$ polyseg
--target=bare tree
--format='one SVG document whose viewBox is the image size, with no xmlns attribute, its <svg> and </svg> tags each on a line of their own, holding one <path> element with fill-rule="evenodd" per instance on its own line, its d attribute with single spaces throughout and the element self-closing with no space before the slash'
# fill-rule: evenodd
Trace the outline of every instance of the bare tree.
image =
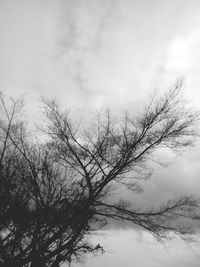
<svg viewBox="0 0 200 267">
<path fill-rule="evenodd" d="M 86 241 L 87 235 L 105 225 L 110 219 L 127 221 L 144 228 L 159 238 L 165 238 L 171 231 L 184 237 L 191 233 L 191 229 L 182 218 L 196 218 L 197 200 L 190 196 L 183 196 L 165 203 L 158 208 L 142 209 L 131 204 L 123 199 L 116 199 L 111 196 L 112 192 L 118 189 L 122 185 L 135 192 L 140 190 L 140 180 L 145 178 L 149 175 L 148 160 L 164 146 L 173 151 L 179 151 L 193 144 L 195 136 L 194 127 L 199 118 L 199 114 L 185 108 L 180 96 L 181 83 L 177 83 L 175 87 L 159 99 L 152 98 L 142 113 L 135 117 L 126 114 L 122 120 L 118 121 L 108 112 L 99 115 L 90 127 L 83 127 L 82 125 L 73 123 L 68 113 L 64 112 L 55 101 L 45 101 L 45 110 L 47 121 L 46 132 L 48 136 L 46 143 L 42 144 L 28 140 L 23 124 L 18 124 L 14 131 L 8 133 L 8 137 L 13 152 L 16 158 L 9 166 L 13 171 L 9 172 L 10 179 L 16 181 L 12 193 L 19 202 L 19 206 L 14 210 L 24 212 L 22 221 L 13 213 L 1 229 L 0 258 L 3 267 L 13 262 L 17 266 L 25 266 L 31 263 L 31 266 L 59 266 L 64 262 L 70 263 L 73 259 L 85 253 L 103 249 L 100 245 L 93 246 Z M 1 210 L 1 218 L 4 218 L 6 204 Z M 9 201 L 13 197 L 8 195 Z"/>
</svg>

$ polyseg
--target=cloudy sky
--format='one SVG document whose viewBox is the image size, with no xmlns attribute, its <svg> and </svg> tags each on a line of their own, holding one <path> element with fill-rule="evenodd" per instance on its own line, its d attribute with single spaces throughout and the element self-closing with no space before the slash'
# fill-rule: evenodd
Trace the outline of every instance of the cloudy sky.
<svg viewBox="0 0 200 267">
<path fill-rule="evenodd" d="M 67 0 L 0 0 L 0 90 L 6 94 L 17 98 L 25 94 L 27 114 L 35 121 L 39 116 L 40 96 L 57 97 L 63 106 L 70 108 L 79 114 L 105 107 L 109 107 L 117 114 L 125 110 L 135 111 L 145 99 L 151 91 L 162 92 L 174 84 L 177 78 L 185 77 L 184 95 L 194 106 L 199 107 L 200 86 L 200 0 L 194 0 Z M 200 259 L 197 250 L 198 243 L 189 248 L 178 240 L 168 244 L 169 249 L 157 244 L 145 233 L 139 234 L 133 229 L 120 230 L 113 229 L 108 232 L 102 241 L 111 252 L 97 259 L 89 259 L 84 267 L 97 266 L 133 266 L 133 261 L 136 267 L 155 266 L 187 266 L 196 267 Z M 199 176 L 200 168 L 199 161 L 200 157 L 199 144 L 194 147 L 181 158 L 174 157 L 168 160 L 172 163 L 168 169 L 156 168 L 151 181 L 146 184 L 144 195 L 137 198 L 139 202 L 156 204 L 158 200 L 186 193 L 199 194 L 200 182 Z"/>
</svg>

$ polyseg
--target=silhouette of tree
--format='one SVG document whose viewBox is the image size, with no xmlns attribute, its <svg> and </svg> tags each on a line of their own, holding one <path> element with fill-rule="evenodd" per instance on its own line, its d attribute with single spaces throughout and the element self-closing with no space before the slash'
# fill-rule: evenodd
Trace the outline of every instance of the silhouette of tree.
<svg viewBox="0 0 200 267">
<path fill-rule="evenodd" d="M 86 253 L 104 250 L 99 243 L 95 246 L 86 241 L 87 236 L 105 225 L 110 219 L 127 221 L 144 228 L 159 238 L 164 238 L 171 232 L 184 236 L 190 235 L 192 228 L 182 218 L 196 218 L 197 199 L 190 196 L 182 196 L 174 200 L 170 200 L 157 208 L 146 209 L 138 207 L 122 199 L 113 198 L 112 194 L 122 186 L 126 186 L 129 191 L 137 192 L 141 190 L 140 180 L 148 177 L 150 173 L 147 163 L 159 149 L 165 147 L 176 152 L 192 145 L 195 138 L 194 126 L 199 118 L 199 113 L 186 109 L 180 96 L 181 82 L 159 99 L 152 97 L 142 113 L 134 117 L 126 114 L 121 122 L 112 117 L 109 111 L 99 114 L 90 127 L 83 126 L 75 123 L 69 118 L 69 113 L 62 111 L 56 101 L 45 101 L 45 110 L 47 126 L 45 131 L 48 137 L 43 143 L 28 137 L 26 125 L 17 118 L 22 102 L 13 102 L 11 112 L 7 109 L 3 97 L 1 97 L 1 107 L 5 115 L 1 120 L 0 129 L 0 255 L 0 266 L 46 266 L 57 267 L 66 262 L 70 263 L 74 259 Z"/>
</svg>

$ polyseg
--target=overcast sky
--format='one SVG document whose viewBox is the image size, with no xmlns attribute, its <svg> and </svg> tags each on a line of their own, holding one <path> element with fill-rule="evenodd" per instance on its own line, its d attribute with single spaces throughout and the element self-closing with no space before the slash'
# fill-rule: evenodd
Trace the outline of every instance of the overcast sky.
<svg viewBox="0 0 200 267">
<path fill-rule="evenodd" d="M 82 114 L 86 111 L 90 111 L 104 107 L 110 107 L 117 114 L 124 110 L 135 111 L 155 87 L 158 92 L 162 92 L 174 84 L 177 78 L 185 76 L 184 91 L 185 96 L 194 106 L 199 107 L 200 90 L 200 0 L 195 0 L 94 0 L 0 0 L 0 90 L 9 96 L 19 97 L 25 93 L 27 114 L 33 119 L 39 118 L 38 108 L 40 96 L 57 97 L 63 106 Z M 185 266 L 196 267 L 200 259 L 195 249 L 189 250 L 180 242 L 172 244 L 173 249 L 178 248 L 178 253 L 159 247 L 144 234 L 142 238 L 133 230 L 110 231 L 103 243 L 112 250 L 111 254 L 95 259 L 95 266 L 112 266 L 119 267 L 124 265 L 140 267 L 149 266 Z M 149 203 L 154 204 L 161 200 L 187 193 L 199 194 L 200 183 L 199 174 L 200 145 L 198 144 L 181 158 L 174 157 L 168 160 L 174 163 L 167 169 L 157 168 L 151 180 L 145 186 L 145 193 L 137 198 L 142 204 Z M 90 267 L 94 263 L 92 259 L 84 267 Z"/>
</svg>

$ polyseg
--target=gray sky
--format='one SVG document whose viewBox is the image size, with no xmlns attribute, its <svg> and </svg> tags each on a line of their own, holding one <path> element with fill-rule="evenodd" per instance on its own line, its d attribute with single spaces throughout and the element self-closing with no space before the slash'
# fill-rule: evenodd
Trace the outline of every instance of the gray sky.
<svg viewBox="0 0 200 267">
<path fill-rule="evenodd" d="M 118 114 L 126 109 L 135 112 L 150 92 L 156 88 L 157 92 L 162 92 L 174 83 L 178 77 L 185 76 L 184 93 L 185 97 L 195 106 L 199 107 L 200 86 L 200 1 L 190 0 L 83 0 L 0 0 L 0 90 L 11 96 L 18 97 L 26 93 L 27 113 L 30 118 L 36 121 L 39 117 L 38 109 L 40 96 L 57 97 L 62 105 L 79 113 L 93 110 L 103 107 L 111 107 L 114 112 Z M 186 253 L 187 249 L 178 243 L 180 247 L 179 254 L 159 248 L 153 242 L 146 246 L 146 235 L 140 243 L 133 229 L 128 235 L 133 237 L 127 240 L 127 229 L 117 234 L 113 230 L 109 233 L 105 243 L 111 247 L 112 254 L 98 259 L 99 266 L 132 266 L 132 259 L 138 259 L 138 266 L 144 267 L 147 261 L 152 266 L 184 266 L 196 267 L 199 260 L 196 250 Z M 200 182 L 199 175 L 200 144 L 198 144 L 180 158 L 175 157 L 168 159 L 173 164 L 167 169 L 157 167 L 151 180 L 145 184 L 145 191 L 143 195 L 137 196 L 137 200 L 142 204 L 150 203 L 155 204 L 160 200 L 186 193 L 193 193 L 199 195 Z M 114 244 L 123 242 L 127 242 L 123 248 Z M 134 255 L 144 255 L 144 251 L 149 253 L 147 258 Z M 117 262 L 119 254 L 122 260 Z M 90 261 L 85 266 L 91 267 Z"/>
</svg>

